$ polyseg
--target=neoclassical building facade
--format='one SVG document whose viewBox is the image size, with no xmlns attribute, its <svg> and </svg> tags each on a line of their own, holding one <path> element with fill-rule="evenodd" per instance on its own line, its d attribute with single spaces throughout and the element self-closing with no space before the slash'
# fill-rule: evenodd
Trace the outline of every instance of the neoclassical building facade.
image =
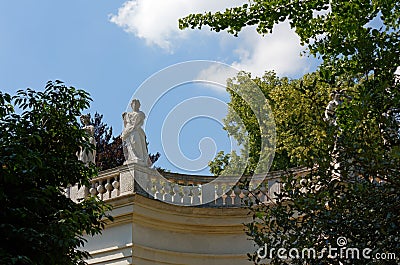
<svg viewBox="0 0 400 265">
<path fill-rule="evenodd" d="M 248 239 L 244 231 L 244 223 L 251 221 L 250 211 L 243 206 L 243 201 L 252 199 L 253 194 L 243 189 L 236 183 L 229 183 L 227 178 L 217 182 L 215 177 L 164 173 L 162 180 L 155 170 L 139 164 L 134 163 L 100 172 L 99 176 L 92 180 L 92 187 L 78 189 L 75 185 L 68 190 L 68 196 L 74 200 L 86 195 L 97 196 L 114 207 L 111 213 L 114 218 L 114 222 L 109 222 L 101 235 L 86 238 L 88 241 L 84 247 L 93 257 L 86 262 L 90 264 L 132 264 L 139 265 L 172 264 L 180 264 L 201 265 L 205 264 L 226 265 L 239 265 L 252 264 L 247 258 L 247 253 L 254 252 L 256 248 L 252 241 Z M 279 178 L 283 172 L 270 172 L 258 189 L 263 192 L 258 193 L 259 199 L 265 203 L 269 203 L 280 189 Z M 211 195 L 215 199 L 204 204 L 201 202 Z M 297 169 L 296 173 L 301 175 L 307 172 L 303 169 Z M 205 189 L 205 183 L 213 183 L 212 188 Z M 136 179 L 141 179 L 141 186 L 137 183 Z"/>
</svg>

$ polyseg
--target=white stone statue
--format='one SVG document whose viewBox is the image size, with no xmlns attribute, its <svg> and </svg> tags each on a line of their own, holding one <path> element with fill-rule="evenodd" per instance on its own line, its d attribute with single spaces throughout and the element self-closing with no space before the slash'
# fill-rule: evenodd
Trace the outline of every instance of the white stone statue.
<svg viewBox="0 0 400 265">
<path fill-rule="evenodd" d="M 328 104 L 325 110 L 325 121 L 327 121 L 332 124 L 336 126 L 337 125 L 336 114 L 336 110 L 339 105 L 343 103 L 342 99 L 340 98 L 343 96 L 343 92 L 340 90 L 338 91 L 333 91 L 331 94 L 331 100 Z"/>
<path fill-rule="evenodd" d="M 139 164 L 146 166 L 150 166 L 151 162 L 149 158 L 145 133 L 142 127 L 144 122 L 145 116 L 143 112 L 139 110 L 140 106 L 140 101 L 134 98 L 131 102 L 132 112 L 123 112 L 122 116 L 124 123 L 124 128 L 121 137 L 124 143 L 125 148 L 125 153 L 126 163 L 131 163 L 131 162 Z"/>
<path fill-rule="evenodd" d="M 351 100 L 351 97 L 346 95 L 343 90 L 336 90 L 331 93 L 331 100 L 328 104 L 325 110 L 325 116 L 324 120 L 330 124 L 334 126 L 338 126 L 337 121 L 337 116 L 336 112 L 338 107 L 344 102 L 344 99 Z M 337 133 L 334 137 L 335 137 L 333 149 L 331 153 L 332 159 L 331 165 L 333 166 L 332 173 L 333 179 L 341 179 L 341 163 L 339 162 L 339 158 L 343 152 L 342 148 L 339 143 L 340 137 Z M 351 163 L 352 159 L 347 160 Z M 342 128 L 338 128 L 339 132 Z"/>
<path fill-rule="evenodd" d="M 90 114 L 86 114 L 88 115 L 81 115 L 80 120 L 83 126 L 83 128 L 88 135 L 89 139 L 89 143 L 90 143 L 95 146 L 96 146 L 96 141 L 94 137 L 94 133 L 95 129 L 93 125 L 90 124 Z M 77 155 L 79 160 L 80 160 L 86 164 L 89 164 L 89 162 L 95 163 L 96 151 L 97 150 L 93 150 L 83 149 L 81 148 L 80 152 Z"/>
</svg>

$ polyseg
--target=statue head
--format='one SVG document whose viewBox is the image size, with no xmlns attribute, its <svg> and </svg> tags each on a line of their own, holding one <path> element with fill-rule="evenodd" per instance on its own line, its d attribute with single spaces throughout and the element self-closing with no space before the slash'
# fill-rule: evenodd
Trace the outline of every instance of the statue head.
<svg viewBox="0 0 400 265">
<path fill-rule="evenodd" d="M 88 125 L 90 124 L 90 120 L 91 118 L 90 114 L 86 114 L 86 115 L 83 114 L 80 116 L 80 120 L 83 125 Z"/>
<path fill-rule="evenodd" d="M 139 100 L 137 99 L 133 99 L 131 102 L 131 106 L 133 111 L 138 111 L 141 105 Z"/>
</svg>

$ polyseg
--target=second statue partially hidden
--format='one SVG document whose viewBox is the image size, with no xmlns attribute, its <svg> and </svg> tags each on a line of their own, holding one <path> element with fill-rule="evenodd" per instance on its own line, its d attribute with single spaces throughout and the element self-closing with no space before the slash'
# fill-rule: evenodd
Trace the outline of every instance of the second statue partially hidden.
<svg viewBox="0 0 400 265">
<path fill-rule="evenodd" d="M 140 101 L 134 98 L 131 102 L 132 112 L 124 112 L 122 116 L 124 123 L 124 128 L 121 137 L 123 141 L 124 145 L 124 150 L 126 161 L 125 163 L 135 163 L 146 166 L 150 166 L 151 164 L 148 153 L 145 131 L 142 128 L 144 122 L 145 116 L 143 112 L 139 110 L 140 106 Z"/>
<path fill-rule="evenodd" d="M 83 130 L 85 130 L 86 134 L 87 134 L 89 143 L 96 147 L 96 141 L 94 137 L 94 133 L 95 129 L 94 126 L 90 124 L 90 114 L 86 114 L 88 115 L 81 115 L 80 120 L 83 126 Z M 96 153 L 96 149 L 92 150 L 86 149 L 82 149 L 81 147 L 81 150 L 77 153 L 78 159 L 85 163 L 86 164 L 93 163 L 94 165 L 95 161 Z"/>
</svg>

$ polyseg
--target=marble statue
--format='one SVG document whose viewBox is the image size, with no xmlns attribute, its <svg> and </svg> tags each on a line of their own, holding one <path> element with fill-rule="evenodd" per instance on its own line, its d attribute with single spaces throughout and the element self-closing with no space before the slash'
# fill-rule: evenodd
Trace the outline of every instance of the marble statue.
<svg viewBox="0 0 400 265">
<path fill-rule="evenodd" d="M 325 116 L 324 120 L 328 122 L 332 125 L 338 127 L 337 120 L 337 116 L 336 111 L 339 106 L 344 103 L 343 99 L 345 98 L 351 101 L 351 97 L 345 95 L 344 90 L 336 90 L 331 93 L 331 99 L 328 104 L 325 110 Z M 340 137 L 337 133 L 334 137 L 334 144 L 332 152 L 331 151 L 332 160 L 331 164 L 333 168 L 332 173 L 333 179 L 341 179 L 341 168 L 340 157 L 343 152 L 342 148 L 339 143 L 340 141 Z M 340 131 L 342 128 L 336 128 Z M 350 162 L 353 160 L 349 159 L 348 161 Z"/>
<path fill-rule="evenodd" d="M 325 110 L 325 121 L 327 121 L 333 125 L 337 126 L 336 115 L 336 110 L 339 105 L 343 103 L 342 99 L 343 93 L 341 90 L 336 91 L 336 90 L 331 93 L 331 102 L 330 100 Z"/>
<path fill-rule="evenodd" d="M 121 137 L 123 141 L 125 149 L 126 164 L 131 162 L 147 166 L 150 166 L 149 158 L 145 133 L 142 127 L 144 122 L 145 116 L 143 112 L 139 110 L 140 106 L 140 101 L 134 98 L 131 102 L 132 112 L 123 112 L 122 116 L 124 123 L 124 128 Z"/>
<path fill-rule="evenodd" d="M 96 146 L 96 141 L 94 137 L 94 133 L 95 129 L 93 125 L 90 124 L 90 114 L 86 114 L 88 115 L 81 115 L 80 120 L 83 126 L 83 128 L 87 134 L 89 138 L 89 143 L 95 146 Z M 85 163 L 85 164 L 89 164 L 89 162 L 94 163 L 95 163 L 96 151 L 97 150 L 93 150 L 83 149 L 81 148 L 77 155 L 78 155 L 78 159 Z"/>
</svg>

